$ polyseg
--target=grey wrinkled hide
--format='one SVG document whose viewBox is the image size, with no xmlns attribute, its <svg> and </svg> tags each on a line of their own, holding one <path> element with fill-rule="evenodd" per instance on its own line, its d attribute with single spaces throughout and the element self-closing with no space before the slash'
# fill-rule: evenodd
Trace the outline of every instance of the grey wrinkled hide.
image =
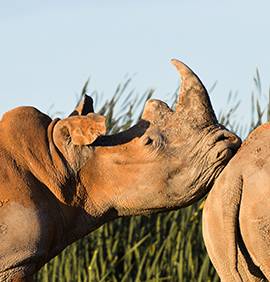
<svg viewBox="0 0 270 282">
<path fill-rule="evenodd" d="M 203 213 L 203 234 L 208 253 L 220 277 L 222 282 L 245 281 L 270 281 L 270 124 L 268 123 L 259 127 L 251 133 L 240 149 L 222 172 L 216 181 L 207 198 Z"/>
</svg>

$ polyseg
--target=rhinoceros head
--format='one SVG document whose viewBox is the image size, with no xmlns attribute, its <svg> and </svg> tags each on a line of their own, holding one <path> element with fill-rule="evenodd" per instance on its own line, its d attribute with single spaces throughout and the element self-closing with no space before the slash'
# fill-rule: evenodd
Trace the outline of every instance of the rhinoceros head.
<svg viewBox="0 0 270 282">
<path fill-rule="evenodd" d="M 153 211 L 177 208 L 189 205 L 206 194 L 219 174 L 240 146 L 241 142 L 238 137 L 219 124 L 213 111 L 207 91 L 197 76 L 186 65 L 179 61 L 172 60 L 180 74 L 182 80 L 180 92 L 175 111 L 169 108 L 166 103 L 158 100 L 149 100 L 146 104 L 140 121 L 134 126 L 126 131 L 113 135 L 105 135 L 105 118 L 93 113 L 92 99 L 86 95 L 71 116 L 59 122 L 55 127 L 54 141 L 69 163 L 79 179 L 80 191 L 84 191 L 86 209 L 91 213 L 102 213 L 111 209 L 116 210 L 118 215 L 127 215 L 147 213 Z"/>
</svg>

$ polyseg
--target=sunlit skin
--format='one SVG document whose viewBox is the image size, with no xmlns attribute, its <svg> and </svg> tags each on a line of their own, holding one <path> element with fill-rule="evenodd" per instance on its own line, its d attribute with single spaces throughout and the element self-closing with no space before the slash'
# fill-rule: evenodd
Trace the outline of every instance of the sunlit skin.
<svg viewBox="0 0 270 282">
<path fill-rule="evenodd" d="M 31 107 L 19 107 L 5 114 L 0 123 L 0 158 L 3 164 L 0 169 L 0 217 L 0 281 L 28 281 L 36 271 L 53 257 L 60 253 L 65 247 L 107 222 L 118 217 L 144 214 L 175 209 L 187 206 L 203 197 L 211 188 L 215 180 L 242 143 L 239 138 L 219 124 L 213 111 L 207 92 L 198 78 L 185 64 L 173 59 L 173 63 L 181 74 L 182 80 L 179 98 L 174 111 L 163 102 L 158 100 L 149 100 L 146 104 L 140 121 L 133 127 L 124 132 L 106 137 L 105 117 L 93 113 L 92 99 L 86 95 L 68 118 L 51 120 L 48 116 Z"/>
</svg>

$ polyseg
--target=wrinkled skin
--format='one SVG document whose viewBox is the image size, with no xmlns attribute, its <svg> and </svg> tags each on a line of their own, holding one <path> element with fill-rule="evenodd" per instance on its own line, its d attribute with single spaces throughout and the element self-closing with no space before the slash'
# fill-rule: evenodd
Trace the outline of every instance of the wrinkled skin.
<svg viewBox="0 0 270 282">
<path fill-rule="evenodd" d="M 241 281 L 270 281 L 270 200 L 270 123 L 267 123 L 254 130 L 245 141 L 240 149 L 223 171 L 215 183 L 207 198 L 203 214 L 203 234 L 208 253 L 220 277 L 222 282 Z"/>
<path fill-rule="evenodd" d="M 52 121 L 48 116 L 31 107 L 20 107 L 6 113 L 0 123 L 0 157 L 2 165 L 0 169 L 0 281 L 28 281 L 37 270 L 71 243 L 87 234 L 106 222 L 118 217 L 145 214 L 157 211 L 164 211 L 184 207 L 199 199 L 208 192 L 216 178 L 240 146 L 240 139 L 218 124 L 206 91 L 197 76 L 186 65 L 174 59 L 173 63 L 181 74 L 182 80 L 180 95 L 174 112 L 163 102 L 156 100 L 147 101 L 141 120 L 136 125 L 125 132 L 106 137 L 105 118 L 93 112 L 92 98 L 85 96 L 71 115 L 65 119 Z"/>
</svg>

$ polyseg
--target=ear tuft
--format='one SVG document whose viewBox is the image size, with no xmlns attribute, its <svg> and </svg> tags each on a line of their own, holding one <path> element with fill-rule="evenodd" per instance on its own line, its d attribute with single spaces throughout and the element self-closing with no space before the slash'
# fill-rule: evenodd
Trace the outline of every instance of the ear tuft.
<svg viewBox="0 0 270 282">
<path fill-rule="evenodd" d="M 80 101 L 78 103 L 75 109 L 69 116 L 75 116 L 80 115 L 84 116 L 90 113 L 92 113 L 94 112 L 93 103 L 93 99 L 89 96 L 85 94 L 83 94 Z"/>
</svg>

